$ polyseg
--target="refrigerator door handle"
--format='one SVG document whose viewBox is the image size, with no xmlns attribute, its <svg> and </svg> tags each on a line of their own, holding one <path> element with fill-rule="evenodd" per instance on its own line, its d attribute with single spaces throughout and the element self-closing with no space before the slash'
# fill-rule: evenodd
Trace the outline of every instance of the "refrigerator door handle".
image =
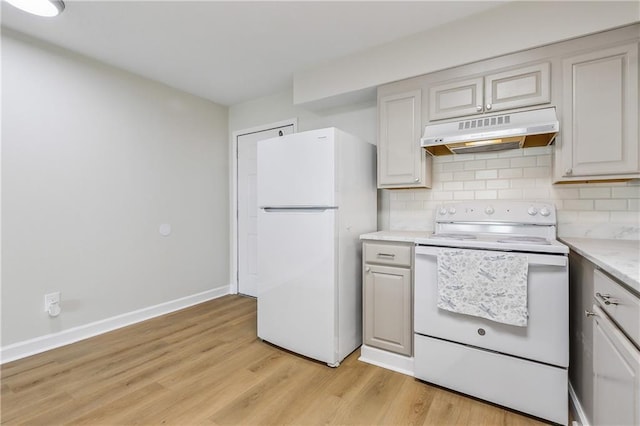
<svg viewBox="0 0 640 426">
<path fill-rule="evenodd" d="M 262 207 L 263 210 L 268 213 L 291 212 L 309 212 L 307 213 L 323 212 L 327 210 L 335 210 L 339 207 L 331 206 L 316 206 L 302 207 L 299 206 L 295 207 Z"/>
</svg>

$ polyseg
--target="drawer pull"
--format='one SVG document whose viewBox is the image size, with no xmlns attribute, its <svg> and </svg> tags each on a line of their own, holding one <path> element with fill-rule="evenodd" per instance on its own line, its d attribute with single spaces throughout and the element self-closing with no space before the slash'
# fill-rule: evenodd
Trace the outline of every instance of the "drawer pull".
<svg viewBox="0 0 640 426">
<path fill-rule="evenodd" d="M 379 257 L 390 258 L 392 259 L 395 258 L 395 254 L 385 253 L 377 253 L 378 258 Z"/>
<path fill-rule="evenodd" d="M 589 317 L 593 316 L 597 316 L 597 314 L 593 312 L 586 310 L 585 311 L 585 317 L 589 318 Z"/>
<path fill-rule="evenodd" d="M 612 297 L 608 294 L 602 294 L 598 292 L 596 293 L 596 297 L 602 301 L 605 305 L 617 305 L 619 304 L 614 298 L 614 301 L 610 300 L 611 298 Z"/>
</svg>

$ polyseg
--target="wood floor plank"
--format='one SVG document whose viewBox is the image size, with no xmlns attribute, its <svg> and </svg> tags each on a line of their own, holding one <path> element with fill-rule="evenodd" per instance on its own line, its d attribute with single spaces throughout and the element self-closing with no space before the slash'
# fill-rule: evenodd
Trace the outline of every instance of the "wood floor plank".
<svg viewBox="0 0 640 426">
<path fill-rule="evenodd" d="M 142 414 L 143 410 L 142 408 L 145 401 L 159 397 L 167 392 L 165 388 L 155 382 L 149 385 L 123 396 L 88 413 L 80 417 L 74 418 L 70 421 L 65 423 L 73 425 L 119 424 L 123 423 L 121 419 L 131 413 Z"/>
<path fill-rule="evenodd" d="M 410 377 L 358 361 L 359 351 L 354 352 L 336 368 L 296 355 L 260 340 L 256 335 L 256 301 L 252 298 L 230 295 L 136 324 L 41 354 L 3 365 L 1 369 L 0 423 L 8 425 L 19 424 L 154 425 L 314 425 L 319 424 L 364 425 L 481 425 L 532 426 L 546 424 L 536 419 L 416 380 Z"/>
<path fill-rule="evenodd" d="M 423 385 L 417 381 L 412 381 L 404 380 L 401 387 L 393 399 L 392 403 L 379 422 L 380 424 L 401 425 L 419 425 L 424 423 L 437 390 L 432 387 Z"/>
</svg>

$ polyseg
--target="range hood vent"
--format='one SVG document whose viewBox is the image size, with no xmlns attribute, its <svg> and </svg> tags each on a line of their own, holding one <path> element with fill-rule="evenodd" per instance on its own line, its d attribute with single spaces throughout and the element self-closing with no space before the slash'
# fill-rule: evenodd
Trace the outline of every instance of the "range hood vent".
<svg viewBox="0 0 640 426">
<path fill-rule="evenodd" d="M 555 107 L 491 116 L 425 126 L 424 134 L 421 140 L 421 145 L 430 155 L 443 155 L 484 152 L 548 145 L 552 143 L 559 130 L 559 125 L 556 115 Z"/>
</svg>

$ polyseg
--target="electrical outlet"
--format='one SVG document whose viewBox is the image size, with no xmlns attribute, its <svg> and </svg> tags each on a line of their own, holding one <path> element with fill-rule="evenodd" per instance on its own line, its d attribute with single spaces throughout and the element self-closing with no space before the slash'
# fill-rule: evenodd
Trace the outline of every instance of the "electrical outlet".
<svg viewBox="0 0 640 426">
<path fill-rule="evenodd" d="M 51 305 L 54 304 L 59 304 L 60 302 L 60 292 L 53 292 L 55 293 L 46 294 L 44 297 L 44 309 L 47 313 L 48 312 Z"/>
</svg>

